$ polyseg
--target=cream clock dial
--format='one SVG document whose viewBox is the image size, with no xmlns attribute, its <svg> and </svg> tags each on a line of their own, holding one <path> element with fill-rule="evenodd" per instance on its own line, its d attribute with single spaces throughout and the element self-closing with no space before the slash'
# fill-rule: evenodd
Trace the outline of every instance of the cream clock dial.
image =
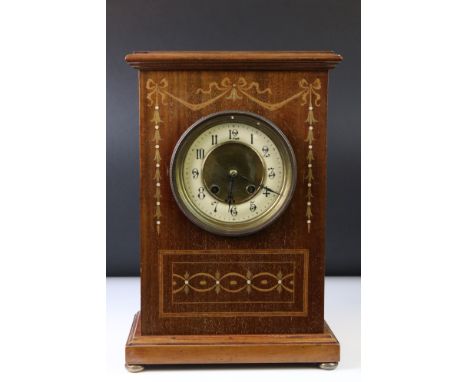
<svg viewBox="0 0 468 382">
<path fill-rule="evenodd" d="M 235 236 L 256 232 L 272 222 L 285 210 L 292 196 L 296 180 L 296 167 L 294 153 L 286 137 L 272 122 L 252 113 L 228 111 L 211 115 L 202 119 L 189 128 L 176 145 L 171 162 L 171 184 L 173 193 L 180 208 L 191 221 L 204 229 L 217 234 Z"/>
</svg>

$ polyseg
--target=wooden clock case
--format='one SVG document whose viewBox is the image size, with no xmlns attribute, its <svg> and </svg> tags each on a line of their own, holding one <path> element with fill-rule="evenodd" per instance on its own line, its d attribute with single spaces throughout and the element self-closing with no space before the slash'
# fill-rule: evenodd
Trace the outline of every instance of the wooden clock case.
<svg viewBox="0 0 468 382">
<path fill-rule="evenodd" d="M 341 56 L 331 52 L 140 52 L 127 55 L 126 62 L 139 70 L 140 148 L 141 311 L 136 314 L 126 346 L 126 361 L 129 371 L 140 371 L 143 365 L 155 364 L 244 363 L 320 363 L 324 368 L 336 366 L 339 359 L 339 344 L 324 320 L 325 222 L 326 196 L 326 135 L 328 71 L 341 61 Z M 297 162 L 297 183 L 291 203 L 278 220 L 260 232 L 242 237 L 224 237 L 202 230 L 187 219 L 179 209 L 171 192 L 169 176 L 170 159 L 177 141 L 187 128 L 202 117 L 224 110 L 238 110 L 252 112 L 270 120 L 278 126 L 288 138 L 294 150 Z"/>
</svg>

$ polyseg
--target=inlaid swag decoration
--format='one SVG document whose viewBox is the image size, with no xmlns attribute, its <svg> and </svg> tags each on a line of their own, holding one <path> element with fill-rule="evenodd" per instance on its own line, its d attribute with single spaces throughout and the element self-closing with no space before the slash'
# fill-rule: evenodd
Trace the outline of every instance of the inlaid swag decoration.
<svg viewBox="0 0 468 382">
<path fill-rule="evenodd" d="M 284 276 L 280 270 L 276 275 L 269 272 L 262 272 L 254 274 L 248 270 L 245 275 L 237 272 L 230 272 L 223 275 L 218 271 L 213 274 L 201 272 L 190 275 L 187 271 L 183 276 L 173 272 L 173 280 L 172 284 L 173 288 L 172 293 L 176 294 L 183 291 L 185 294 L 194 293 L 204 293 L 212 291 L 218 294 L 222 291 L 230 293 L 236 293 L 245 292 L 249 294 L 253 289 L 259 292 L 270 292 L 275 290 L 279 293 L 285 292 L 293 293 L 294 283 L 293 272 Z"/>
<path fill-rule="evenodd" d="M 214 81 L 208 84 L 207 88 L 198 88 L 193 92 L 201 98 L 200 103 L 194 103 L 169 92 L 169 82 L 164 78 L 157 82 L 150 78 L 146 83 L 148 107 L 154 108 L 152 120 L 155 129 L 153 139 L 155 151 L 154 157 L 155 169 L 153 180 L 155 181 L 156 189 L 154 196 L 156 205 L 154 217 L 157 233 L 160 234 L 161 214 L 161 170 L 160 140 L 162 140 L 160 130 L 161 126 L 164 122 L 160 112 L 160 105 L 168 105 L 168 98 L 194 111 L 201 110 L 223 98 L 229 100 L 234 103 L 245 98 L 267 110 L 273 112 L 281 108 L 292 101 L 299 100 L 301 105 L 307 107 L 307 116 L 305 121 L 307 128 L 305 141 L 308 147 L 306 160 L 305 179 L 307 186 L 305 219 L 308 231 L 310 233 L 312 215 L 312 183 L 314 179 L 312 163 L 314 159 L 313 151 L 314 131 L 314 125 L 317 121 L 314 115 L 314 106 L 319 108 L 321 97 L 319 91 L 321 87 L 321 81 L 317 77 L 311 84 L 304 78 L 298 82 L 298 92 L 283 100 L 276 102 L 269 102 L 266 98 L 273 96 L 270 88 L 262 89 L 258 82 L 248 82 L 244 77 L 240 77 L 234 81 L 226 76 L 219 82 Z"/>
</svg>

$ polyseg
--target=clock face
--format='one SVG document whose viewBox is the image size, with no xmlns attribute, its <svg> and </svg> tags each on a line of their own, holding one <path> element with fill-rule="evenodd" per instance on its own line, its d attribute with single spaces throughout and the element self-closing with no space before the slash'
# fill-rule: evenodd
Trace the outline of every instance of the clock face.
<svg viewBox="0 0 468 382">
<path fill-rule="evenodd" d="M 211 115 L 200 120 L 187 130 L 176 145 L 171 162 L 171 187 L 179 207 L 190 220 L 204 229 L 217 234 L 236 236 L 256 232 L 272 222 L 284 211 L 292 197 L 296 180 L 296 167 L 294 153 L 286 137 L 273 123 L 257 115 L 250 113 L 229 111 Z"/>
</svg>

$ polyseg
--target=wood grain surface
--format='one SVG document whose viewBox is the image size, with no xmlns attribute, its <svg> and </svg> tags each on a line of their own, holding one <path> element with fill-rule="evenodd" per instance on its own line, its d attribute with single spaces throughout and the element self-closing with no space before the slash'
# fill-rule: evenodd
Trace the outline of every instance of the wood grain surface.
<svg viewBox="0 0 468 382">
<path fill-rule="evenodd" d="M 195 364 L 260 363 L 303 363 L 340 362 L 339 343 L 333 333 L 325 322 L 323 333 L 313 334 L 278 335 L 234 335 L 224 336 L 220 335 L 212 336 L 142 336 L 141 331 L 139 312 L 135 317 L 125 348 L 126 363 L 130 365 L 165 364 Z"/>
<path fill-rule="evenodd" d="M 170 52 L 159 51 L 157 52 L 137 52 L 130 54 L 125 57 L 126 61 L 132 66 L 141 70 L 299 70 L 330 69 L 334 67 L 342 60 L 341 56 L 333 52 L 315 52 L 293 51 L 279 52 L 225 51 L 209 52 L 211 51 L 199 52 L 184 51 Z"/>
<path fill-rule="evenodd" d="M 150 52 L 127 55 L 129 64 L 139 69 L 140 111 L 141 329 L 142 336 L 173 335 L 201 335 L 301 334 L 324 333 L 323 301 L 324 291 L 326 180 L 326 137 L 328 70 L 341 60 L 340 56 L 330 52 Z M 178 208 L 170 189 L 169 176 L 170 158 L 178 139 L 187 128 L 204 116 L 224 110 L 239 110 L 253 112 L 271 120 L 284 132 L 293 147 L 298 165 L 297 184 L 291 204 L 280 218 L 264 230 L 246 237 L 224 237 L 209 233 L 191 223 Z M 229 298 L 207 282 L 216 279 L 215 272 L 240 274 L 236 282 L 245 281 L 249 274 L 265 273 L 269 276 L 255 285 L 260 289 L 269 289 L 277 281 L 290 274 L 294 277 L 293 298 L 286 289 L 273 289 L 260 297 L 258 289 L 248 293 L 246 288 Z M 211 289 L 202 293 L 183 287 L 185 272 L 191 276 L 203 273 L 211 275 L 199 289 Z M 289 344 L 292 358 L 300 359 L 300 348 Z M 310 126 L 313 126 L 313 142 L 310 141 Z M 236 301 L 241 303 L 230 309 Z"/>
</svg>

